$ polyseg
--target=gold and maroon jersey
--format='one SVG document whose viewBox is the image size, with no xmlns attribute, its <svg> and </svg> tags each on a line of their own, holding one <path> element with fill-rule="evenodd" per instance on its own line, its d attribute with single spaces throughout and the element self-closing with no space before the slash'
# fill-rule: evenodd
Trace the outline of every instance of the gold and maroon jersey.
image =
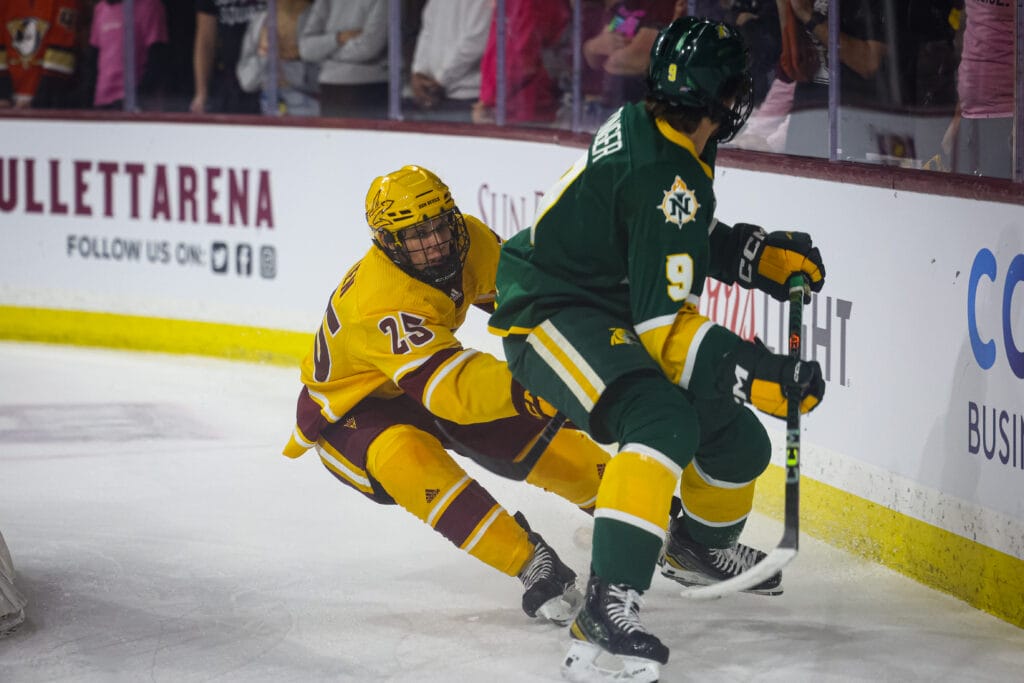
<svg viewBox="0 0 1024 683">
<path fill-rule="evenodd" d="M 79 0 L 4 0 L 0 5 L 0 92 L 12 90 L 15 101 L 25 104 L 29 104 L 44 80 L 53 78 L 66 79 L 73 75 L 75 68 L 76 33 L 81 9 Z"/>
<path fill-rule="evenodd" d="M 512 400 L 512 379 L 505 363 L 488 354 L 462 346 L 454 334 L 464 322 L 469 305 L 489 306 L 495 298 L 495 279 L 500 245 L 498 237 L 474 216 L 465 216 L 471 247 L 461 274 L 444 291 L 412 278 L 395 265 L 381 250 L 374 246 L 349 271 L 333 293 L 311 350 L 302 363 L 303 392 L 319 407 L 319 415 L 299 415 L 299 423 L 283 453 L 296 458 L 316 443 L 323 422 L 335 423 L 366 397 L 387 398 L 406 393 L 439 418 L 462 424 L 476 424 L 518 415 Z"/>
</svg>

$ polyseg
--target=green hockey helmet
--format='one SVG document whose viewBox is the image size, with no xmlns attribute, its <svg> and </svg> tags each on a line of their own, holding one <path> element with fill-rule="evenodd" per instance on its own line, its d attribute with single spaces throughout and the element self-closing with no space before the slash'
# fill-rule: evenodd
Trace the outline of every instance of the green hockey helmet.
<svg viewBox="0 0 1024 683">
<path fill-rule="evenodd" d="M 652 46 L 647 78 L 648 95 L 671 106 L 702 110 L 720 126 L 714 138 L 723 142 L 730 141 L 745 123 L 753 107 L 752 79 L 748 67 L 749 54 L 744 41 L 735 29 L 726 24 L 702 18 L 685 16 L 675 20 L 661 31 Z"/>
</svg>

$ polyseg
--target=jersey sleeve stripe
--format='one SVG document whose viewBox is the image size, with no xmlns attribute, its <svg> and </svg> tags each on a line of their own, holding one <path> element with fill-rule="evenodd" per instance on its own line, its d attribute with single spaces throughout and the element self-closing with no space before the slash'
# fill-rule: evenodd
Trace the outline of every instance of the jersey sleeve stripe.
<svg viewBox="0 0 1024 683">
<path fill-rule="evenodd" d="M 545 321 L 527 337 L 527 341 L 534 350 L 557 375 L 587 411 L 591 411 L 605 389 L 605 384 L 593 369 L 554 326 L 550 321 Z"/>
<path fill-rule="evenodd" d="M 312 447 L 315 443 L 310 441 L 303 435 L 298 426 L 296 426 L 293 430 L 292 438 L 300 445 L 307 449 Z"/>
<path fill-rule="evenodd" d="M 319 405 L 327 418 L 332 423 L 336 422 L 341 418 L 331 410 L 330 402 L 327 396 L 321 393 L 309 389 L 308 392 L 309 396 Z"/>
<path fill-rule="evenodd" d="M 428 357 L 419 358 L 402 366 L 396 371 L 392 377 L 392 381 L 397 385 L 404 376 L 410 372 L 417 369 L 422 365 L 430 360 L 433 356 L 426 356 Z"/>
<path fill-rule="evenodd" d="M 466 349 L 456 354 L 450 358 L 442 365 L 438 369 L 428 383 L 424 391 L 422 403 L 427 410 L 433 412 L 430 405 L 434 391 L 443 380 L 450 373 L 457 367 L 479 352 L 474 349 Z"/>
<path fill-rule="evenodd" d="M 676 313 L 660 316 L 641 322 L 633 327 L 638 336 L 642 335 L 651 330 L 670 325 L 675 321 Z"/>
<path fill-rule="evenodd" d="M 43 69 L 67 75 L 74 74 L 75 58 L 73 52 L 64 48 L 52 47 L 48 47 L 44 53 L 43 58 Z"/>
<path fill-rule="evenodd" d="M 686 357 L 679 381 L 679 385 L 685 389 L 689 388 L 689 384 L 696 367 L 696 361 L 699 349 L 704 338 L 716 324 L 706 319 L 693 333 L 692 340 L 688 343 Z"/>
</svg>

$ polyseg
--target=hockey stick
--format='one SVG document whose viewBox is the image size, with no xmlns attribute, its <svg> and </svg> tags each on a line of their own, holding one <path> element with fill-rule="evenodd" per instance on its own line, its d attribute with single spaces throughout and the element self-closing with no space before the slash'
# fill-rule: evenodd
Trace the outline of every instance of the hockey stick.
<svg viewBox="0 0 1024 683">
<path fill-rule="evenodd" d="M 557 412 L 548 422 L 526 454 L 517 462 L 504 462 L 488 456 L 467 446 L 456 439 L 447 431 L 439 420 L 434 420 L 438 428 L 445 437 L 456 447 L 459 452 L 468 457 L 482 467 L 502 477 L 521 481 L 525 479 L 567 420 L 564 414 Z"/>
<path fill-rule="evenodd" d="M 782 537 L 778 545 L 753 567 L 738 575 L 724 581 L 704 586 L 688 588 L 682 591 L 683 597 L 694 599 L 713 599 L 752 588 L 781 570 L 794 559 L 798 551 L 799 522 L 800 436 L 800 397 L 789 396 L 787 407 L 786 434 L 786 472 L 784 526 Z M 789 322 L 788 355 L 799 361 L 801 353 L 803 303 L 807 285 L 803 275 L 797 274 L 789 280 Z"/>
</svg>

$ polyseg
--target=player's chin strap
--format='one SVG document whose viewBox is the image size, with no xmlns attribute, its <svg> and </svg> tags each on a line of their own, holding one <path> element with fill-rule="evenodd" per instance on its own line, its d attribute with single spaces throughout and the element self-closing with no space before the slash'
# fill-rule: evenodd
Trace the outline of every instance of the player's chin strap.
<svg viewBox="0 0 1024 683">
<path fill-rule="evenodd" d="M 798 551 L 799 522 L 800 436 L 800 395 L 788 396 L 786 428 L 786 473 L 784 527 L 782 537 L 778 545 L 753 567 L 727 580 L 709 585 L 689 588 L 682 591 L 683 597 L 695 599 L 711 599 L 750 589 L 779 572 L 794 559 Z M 788 354 L 791 358 L 799 359 L 801 354 L 802 316 L 804 297 L 809 284 L 801 273 L 791 277 L 789 281 L 789 347 Z"/>
</svg>

